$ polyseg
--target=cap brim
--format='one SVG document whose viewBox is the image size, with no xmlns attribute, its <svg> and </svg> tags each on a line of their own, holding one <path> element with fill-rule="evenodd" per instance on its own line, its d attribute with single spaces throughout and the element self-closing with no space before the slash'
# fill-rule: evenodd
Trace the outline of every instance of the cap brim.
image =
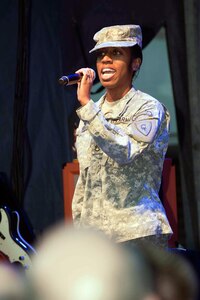
<svg viewBox="0 0 200 300">
<path fill-rule="evenodd" d="M 129 41 L 114 41 L 110 42 L 102 43 L 98 45 L 97 45 L 88 52 L 90 53 L 100 49 L 110 47 L 131 47 L 137 44 L 140 46 L 137 42 Z"/>
</svg>

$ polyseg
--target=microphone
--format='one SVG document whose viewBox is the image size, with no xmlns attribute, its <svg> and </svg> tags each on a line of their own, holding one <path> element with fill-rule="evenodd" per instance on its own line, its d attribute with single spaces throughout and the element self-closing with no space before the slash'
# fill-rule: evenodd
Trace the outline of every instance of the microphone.
<svg viewBox="0 0 200 300">
<path fill-rule="evenodd" d="M 83 73 L 73 73 L 75 74 L 70 74 L 66 76 L 63 76 L 58 80 L 59 84 L 64 85 L 64 86 L 67 85 L 72 85 L 77 83 L 82 80 L 80 79 L 83 77 Z"/>
</svg>

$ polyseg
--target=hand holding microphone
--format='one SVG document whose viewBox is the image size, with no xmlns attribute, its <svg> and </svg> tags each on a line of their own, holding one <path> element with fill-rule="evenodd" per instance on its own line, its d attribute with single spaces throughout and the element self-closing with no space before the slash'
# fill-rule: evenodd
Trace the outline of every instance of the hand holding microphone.
<svg viewBox="0 0 200 300">
<path fill-rule="evenodd" d="M 83 68 L 79 70 L 76 73 L 62 76 L 58 81 L 61 85 L 66 86 L 75 84 L 81 81 L 85 73 L 89 79 L 91 74 L 92 80 L 93 81 L 94 81 L 96 77 L 96 74 L 94 70 L 92 69 L 87 68 Z M 90 75 L 87 74 L 90 73 Z"/>
<path fill-rule="evenodd" d="M 77 91 L 77 98 L 81 105 L 83 106 L 87 104 L 90 100 L 90 94 L 93 83 L 94 79 L 95 81 L 96 74 L 94 70 L 90 68 L 82 68 L 78 70 L 77 69 L 76 73 L 65 76 L 62 76 L 58 81 L 60 84 L 65 86 L 66 85 L 78 84 Z"/>
</svg>

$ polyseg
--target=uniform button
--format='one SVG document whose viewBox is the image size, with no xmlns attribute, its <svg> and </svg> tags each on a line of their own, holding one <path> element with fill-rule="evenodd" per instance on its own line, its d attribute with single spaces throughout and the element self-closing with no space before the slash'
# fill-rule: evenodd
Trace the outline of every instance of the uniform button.
<svg viewBox="0 0 200 300">
<path fill-rule="evenodd" d="M 96 144 L 95 149 L 95 151 L 99 151 L 100 149 Z"/>
</svg>

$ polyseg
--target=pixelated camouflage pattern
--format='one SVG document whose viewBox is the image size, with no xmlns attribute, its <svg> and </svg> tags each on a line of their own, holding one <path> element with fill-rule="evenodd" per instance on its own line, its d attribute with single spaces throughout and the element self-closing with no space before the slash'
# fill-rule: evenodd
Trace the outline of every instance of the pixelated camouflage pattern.
<svg viewBox="0 0 200 300">
<path fill-rule="evenodd" d="M 110 104 L 106 102 L 105 95 L 95 104 L 91 99 L 88 104 L 78 109 L 77 113 L 80 119 L 80 123 L 76 133 L 76 141 L 77 155 L 80 166 L 80 172 L 72 203 L 73 221 L 75 226 L 94 227 L 103 232 L 116 242 L 120 242 L 151 235 L 171 234 L 172 231 L 158 195 L 160 187 L 163 164 L 168 144 L 170 116 L 166 108 L 158 101 L 147 94 L 133 88 L 120 100 Z"/>
</svg>

